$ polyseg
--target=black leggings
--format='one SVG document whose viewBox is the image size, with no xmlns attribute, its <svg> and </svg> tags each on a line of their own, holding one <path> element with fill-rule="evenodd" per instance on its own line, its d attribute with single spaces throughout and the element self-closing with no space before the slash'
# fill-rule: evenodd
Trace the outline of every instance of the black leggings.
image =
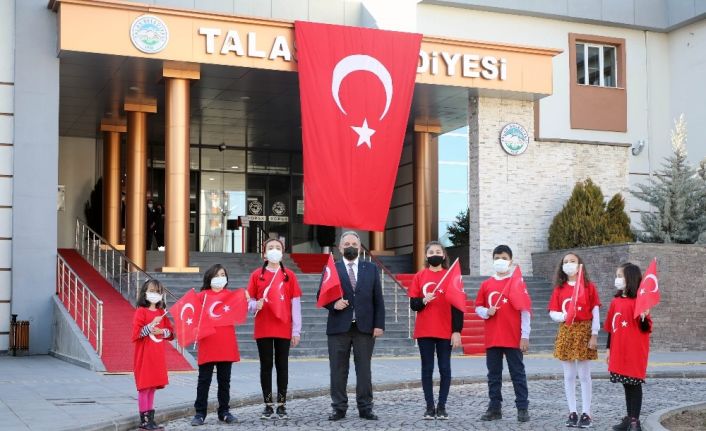
<svg viewBox="0 0 706 431">
<path fill-rule="evenodd" d="M 643 393 L 641 384 L 633 385 L 623 384 L 625 392 L 626 404 L 628 417 L 632 418 L 639 419 L 641 409 Z"/>
<path fill-rule="evenodd" d="M 288 360 L 290 345 L 290 340 L 281 338 L 260 338 L 256 340 L 258 349 L 260 362 L 260 374 L 261 386 L 263 394 L 264 402 L 269 404 L 273 403 L 272 394 L 272 378 L 273 356 L 277 374 L 277 389 L 278 393 L 277 398 L 277 403 L 285 403 L 286 399 L 288 379 Z"/>
</svg>

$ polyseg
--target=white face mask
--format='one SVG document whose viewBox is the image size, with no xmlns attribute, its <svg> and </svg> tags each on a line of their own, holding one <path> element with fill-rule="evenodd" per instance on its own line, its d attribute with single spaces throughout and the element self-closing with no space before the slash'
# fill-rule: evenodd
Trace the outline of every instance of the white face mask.
<svg viewBox="0 0 706 431">
<path fill-rule="evenodd" d="M 227 283 L 227 277 L 223 276 L 219 276 L 211 278 L 211 284 L 210 282 L 212 288 L 218 289 L 222 289 Z"/>
<path fill-rule="evenodd" d="M 493 261 L 493 268 L 495 272 L 500 274 L 502 273 L 506 273 L 508 270 L 511 262 L 503 259 L 497 259 Z"/>
<path fill-rule="evenodd" d="M 578 264 L 573 262 L 567 262 L 569 263 L 564 263 L 562 266 L 562 270 L 566 275 L 571 276 L 575 275 L 577 272 L 578 268 Z"/>
<path fill-rule="evenodd" d="M 270 262 L 275 263 L 279 263 L 282 259 L 282 251 L 281 251 L 277 249 L 270 249 L 266 251 L 266 259 Z"/>
<path fill-rule="evenodd" d="M 626 283 L 624 278 L 622 277 L 616 277 L 615 280 L 614 285 L 616 289 L 620 290 L 624 290 L 626 286 Z"/>
<path fill-rule="evenodd" d="M 146 300 L 152 304 L 156 304 L 159 303 L 162 299 L 162 295 L 158 293 L 154 292 L 146 292 Z"/>
</svg>

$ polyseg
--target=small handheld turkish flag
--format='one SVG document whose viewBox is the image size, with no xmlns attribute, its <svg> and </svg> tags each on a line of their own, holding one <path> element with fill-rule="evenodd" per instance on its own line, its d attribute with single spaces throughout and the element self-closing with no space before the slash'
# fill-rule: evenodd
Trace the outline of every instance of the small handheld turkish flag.
<svg viewBox="0 0 706 431">
<path fill-rule="evenodd" d="M 263 297 L 265 304 L 262 306 L 270 307 L 271 311 L 278 320 L 282 321 L 286 321 L 286 307 L 292 305 L 285 301 L 285 296 L 283 290 L 285 281 L 284 280 L 284 274 L 280 268 L 278 268 L 273 277 L 269 285 L 263 293 Z"/>
<path fill-rule="evenodd" d="M 170 307 L 169 312 L 172 316 L 174 320 L 174 327 L 176 332 L 179 345 L 184 347 L 200 338 L 213 334 L 215 331 L 212 327 L 206 328 L 200 328 L 201 319 L 203 312 L 203 305 L 195 291 L 191 289 L 180 299 Z"/>
<path fill-rule="evenodd" d="M 512 275 L 509 281 L 507 297 L 508 297 L 513 308 L 519 311 L 531 311 L 532 306 L 532 302 L 521 272 L 520 266 L 517 265 L 514 270 Z"/>
<path fill-rule="evenodd" d="M 329 258 L 323 272 L 319 290 L 317 294 L 317 307 L 321 308 L 330 303 L 343 297 L 343 292 L 337 270 L 336 270 L 333 256 L 329 253 Z"/>
<path fill-rule="evenodd" d="M 439 293 L 443 294 L 448 302 L 454 307 L 460 311 L 465 312 L 467 298 L 463 288 L 463 282 L 458 257 L 453 263 L 447 272 L 438 283 L 433 293 Z"/>
<path fill-rule="evenodd" d="M 422 35 L 365 28 L 296 21 L 295 28 L 301 105 L 305 200 L 304 223 L 348 227 L 374 231 L 384 230 L 400 158 L 411 105 Z"/>
<path fill-rule="evenodd" d="M 660 288 L 659 290 L 657 262 L 655 257 L 648 267 L 643 277 L 638 290 L 636 298 L 636 302 L 634 312 L 634 318 L 637 318 L 641 314 L 659 303 L 661 299 Z"/>
<path fill-rule="evenodd" d="M 577 313 L 587 306 L 586 295 L 585 282 L 583 274 L 583 265 L 579 265 L 579 267 L 575 285 L 573 289 L 571 299 L 567 306 L 566 312 L 567 314 L 565 321 L 565 325 L 568 326 L 572 325 L 576 317 Z"/>
<path fill-rule="evenodd" d="M 217 295 L 209 295 L 204 307 L 204 311 L 203 326 L 225 326 L 241 324 L 245 322 L 247 318 L 247 302 L 244 288 L 231 291 L 223 291 Z"/>
</svg>

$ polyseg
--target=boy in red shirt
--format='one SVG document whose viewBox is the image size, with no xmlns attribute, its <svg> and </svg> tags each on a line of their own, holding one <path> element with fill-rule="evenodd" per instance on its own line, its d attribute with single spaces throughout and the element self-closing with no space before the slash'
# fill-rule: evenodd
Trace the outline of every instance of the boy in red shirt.
<svg viewBox="0 0 706 431">
<path fill-rule="evenodd" d="M 512 275 L 512 250 L 506 245 L 499 245 L 492 252 L 495 274 L 481 284 L 475 303 L 475 313 L 485 321 L 486 362 L 488 370 L 489 405 L 486 413 L 481 416 L 481 421 L 501 420 L 503 355 L 506 358 L 516 398 L 517 418 L 519 422 L 529 422 L 528 403 L 528 389 L 522 353 L 528 351 L 530 328 L 530 311 L 516 309 L 508 297 L 507 287 Z"/>
</svg>

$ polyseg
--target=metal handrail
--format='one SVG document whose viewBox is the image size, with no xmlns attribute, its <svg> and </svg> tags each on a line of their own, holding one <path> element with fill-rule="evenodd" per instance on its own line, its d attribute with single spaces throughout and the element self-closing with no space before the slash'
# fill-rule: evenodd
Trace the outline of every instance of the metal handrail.
<svg viewBox="0 0 706 431">
<path fill-rule="evenodd" d="M 380 277 L 383 291 L 385 286 L 385 275 L 388 275 L 399 289 L 394 289 L 394 310 L 395 322 L 399 322 L 399 305 L 398 294 L 400 288 L 405 292 L 405 298 L 407 293 L 407 288 L 401 284 L 390 270 L 386 267 L 382 261 L 372 254 L 368 248 L 361 244 L 363 258 L 375 264 L 381 271 Z M 412 339 L 412 311 L 408 305 L 404 307 L 407 311 L 408 338 Z M 405 305 L 408 302 L 404 301 Z"/>
<path fill-rule="evenodd" d="M 103 302 L 89 288 L 62 256 L 57 254 L 57 280 L 56 293 L 67 310 L 88 340 L 96 350 L 98 356 L 102 358 L 103 338 Z"/>
<path fill-rule="evenodd" d="M 76 218 L 75 248 L 80 255 L 97 271 L 133 306 L 137 308 L 137 298 L 141 284 L 153 278 L 140 267 L 128 258 L 122 251 L 118 250 L 104 238 L 92 229 L 83 221 Z M 179 299 L 164 285 L 164 293 L 175 302 Z M 183 348 L 177 343 L 173 343 L 178 352 L 183 353 Z M 164 306 L 168 305 L 167 297 Z"/>
</svg>

